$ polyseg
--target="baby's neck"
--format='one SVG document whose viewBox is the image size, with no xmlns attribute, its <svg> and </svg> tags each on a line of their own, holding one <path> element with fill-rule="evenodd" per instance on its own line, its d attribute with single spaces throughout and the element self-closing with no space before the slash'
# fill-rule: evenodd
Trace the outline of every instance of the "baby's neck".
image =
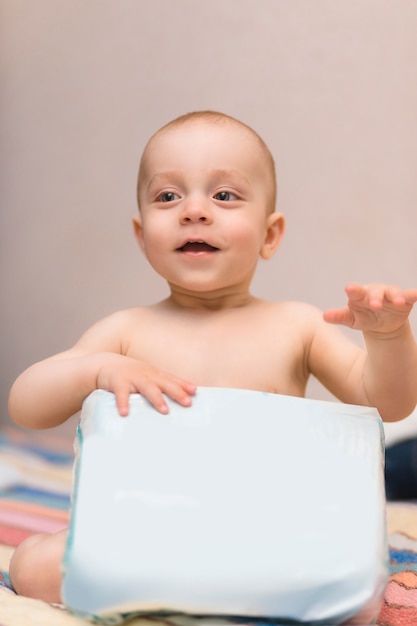
<svg viewBox="0 0 417 626">
<path fill-rule="evenodd" d="M 172 309 L 181 310 L 191 310 L 216 311 L 234 308 L 240 308 L 252 305 L 257 300 L 249 292 L 223 293 L 218 292 L 202 293 L 191 293 L 179 292 L 173 289 L 170 296 L 160 304 Z"/>
</svg>

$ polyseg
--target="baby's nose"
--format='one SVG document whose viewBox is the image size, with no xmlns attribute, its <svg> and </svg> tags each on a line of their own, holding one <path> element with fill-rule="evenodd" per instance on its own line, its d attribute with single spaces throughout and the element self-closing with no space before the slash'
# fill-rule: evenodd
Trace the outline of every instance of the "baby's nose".
<svg viewBox="0 0 417 626">
<path fill-rule="evenodd" d="M 181 217 L 181 222 L 207 222 L 211 221 L 212 217 L 211 210 L 208 202 L 204 199 L 190 199 L 184 203 L 184 208 Z"/>
</svg>

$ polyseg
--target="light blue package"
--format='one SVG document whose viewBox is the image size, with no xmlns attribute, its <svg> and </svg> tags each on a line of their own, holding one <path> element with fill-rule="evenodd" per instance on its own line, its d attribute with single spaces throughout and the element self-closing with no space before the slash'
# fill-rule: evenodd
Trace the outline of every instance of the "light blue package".
<svg viewBox="0 0 417 626">
<path fill-rule="evenodd" d="M 388 575 L 383 470 L 383 433 L 379 416 L 374 409 L 251 391 L 220 388 L 199 388 L 191 408 L 183 408 L 168 399 L 169 415 L 158 414 L 141 395 L 131 394 L 129 417 L 119 417 L 113 394 L 100 390 L 90 394 L 83 406 L 79 427 L 72 514 L 64 564 L 62 596 L 67 607 L 78 614 L 112 624 L 129 615 L 153 613 L 208 616 L 223 616 L 214 623 L 226 623 L 234 616 L 337 625 L 355 618 L 355 623 L 371 624 L 378 612 Z"/>
</svg>

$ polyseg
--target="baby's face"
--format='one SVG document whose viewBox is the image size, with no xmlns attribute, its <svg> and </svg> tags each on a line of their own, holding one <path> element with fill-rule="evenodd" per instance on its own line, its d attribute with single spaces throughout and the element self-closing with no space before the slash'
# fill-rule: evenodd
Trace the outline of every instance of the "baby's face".
<svg viewBox="0 0 417 626">
<path fill-rule="evenodd" d="M 146 150 L 140 180 L 140 218 L 137 225 L 138 239 L 148 259 L 156 271 L 173 285 L 196 291 L 217 290 L 239 284 L 248 286 L 264 243 L 268 220 L 272 181 L 265 154 L 257 138 L 244 127 L 231 122 L 216 124 L 199 118 L 161 131 L 151 141 Z"/>
</svg>

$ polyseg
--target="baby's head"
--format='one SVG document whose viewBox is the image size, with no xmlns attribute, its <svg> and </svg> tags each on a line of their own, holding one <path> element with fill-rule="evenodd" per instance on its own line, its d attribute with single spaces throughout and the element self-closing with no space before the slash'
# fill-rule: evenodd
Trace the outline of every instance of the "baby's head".
<svg viewBox="0 0 417 626">
<path fill-rule="evenodd" d="M 173 150 L 173 139 L 179 151 L 190 151 L 191 157 L 196 157 L 199 152 L 203 151 L 202 157 L 203 163 L 205 146 L 201 139 L 201 129 L 209 129 L 212 142 L 216 141 L 229 152 L 234 150 L 237 160 L 244 154 L 252 159 L 252 167 L 253 173 L 263 184 L 265 196 L 265 207 L 267 215 L 275 210 L 276 198 L 276 185 L 275 164 L 271 153 L 264 141 L 252 128 L 240 121 L 228 115 L 213 111 L 195 111 L 181 116 L 166 124 L 149 139 L 141 158 L 138 179 L 137 194 L 139 209 L 141 205 L 141 197 L 143 185 L 150 175 L 152 156 L 156 151 L 164 150 L 169 137 L 169 148 Z M 221 168 L 221 162 L 217 165 Z"/>
<path fill-rule="evenodd" d="M 259 259 L 269 259 L 278 247 L 284 231 L 285 218 L 274 210 L 276 190 L 274 162 L 270 152 L 263 141 L 252 129 L 230 116 L 209 111 L 187 114 L 172 121 L 152 136 L 145 148 L 141 161 L 138 182 L 138 200 L 140 213 L 133 218 L 134 231 L 139 244 L 153 268 L 170 284 L 172 293 L 205 294 L 246 294 Z"/>
</svg>

